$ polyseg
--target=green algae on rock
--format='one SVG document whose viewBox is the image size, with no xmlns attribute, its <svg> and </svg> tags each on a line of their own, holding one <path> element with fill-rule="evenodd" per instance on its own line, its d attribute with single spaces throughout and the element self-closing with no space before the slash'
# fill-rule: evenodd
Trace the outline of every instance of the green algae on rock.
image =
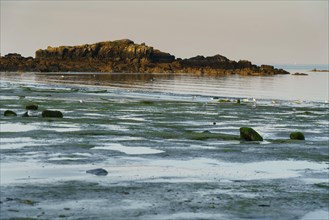
<svg viewBox="0 0 329 220">
<path fill-rule="evenodd" d="M 292 132 L 290 135 L 290 139 L 295 140 L 305 140 L 305 137 L 303 133 L 301 132 Z"/>
<path fill-rule="evenodd" d="M 241 127 L 240 130 L 240 138 L 245 141 L 263 141 L 263 139 L 261 135 L 256 132 L 253 128 L 247 127 Z"/>
<path fill-rule="evenodd" d="M 4 113 L 4 116 L 17 116 L 17 112 L 16 114 L 15 112 L 10 110 L 6 110 Z"/>
</svg>

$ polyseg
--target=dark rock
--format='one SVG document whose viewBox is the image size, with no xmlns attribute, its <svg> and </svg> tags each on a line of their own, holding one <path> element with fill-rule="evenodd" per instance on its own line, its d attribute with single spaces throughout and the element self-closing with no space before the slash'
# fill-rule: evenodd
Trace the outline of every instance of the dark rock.
<svg viewBox="0 0 329 220">
<path fill-rule="evenodd" d="M 303 133 L 301 132 L 292 132 L 290 135 L 290 139 L 295 140 L 305 140 L 305 137 Z"/>
<path fill-rule="evenodd" d="M 4 113 L 4 116 L 17 116 L 17 115 L 14 111 L 8 110 L 7 109 Z"/>
<path fill-rule="evenodd" d="M 48 117 L 59 118 L 63 118 L 63 116 L 62 112 L 58 111 L 48 110 L 44 110 L 42 113 L 42 117 Z"/>
<path fill-rule="evenodd" d="M 26 110 L 38 110 L 38 105 L 33 104 L 30 104 L 26 105 Z"/>
<path fill-rule="evenodd" d="M 86 173 L 87 173 L 99 176 L 106 176 L 108 173 L 105 169 L 101 168 L 97 168 L 99 169 L 94 169 L 86 171 Z"/>
<path fill-rule="evenodd" d="M 263 141 L 263 140 L 262 136 L 258 134 L 255 130 L 249 127 L 241 127 L 240 130 L 240 138 L 245 141 Z"/>
<path fill-rule="evenodd" d="M 303 73 L 301 73 L 297 72 L 291 75 L 303 76 L 307 76 L 309 74 Z"/>
<path fill-rule="evenodd" d="M 38 112 L 30 110 L 29 110 L 23 114 L 22 117 L 38 117 Z"/>
<path fill-rule="evenodd" d="M 9 54 L 0 58 L 0 71 L 30 71 L 53 72 L 65 72 L 69 71 L 76 72 L 119 72 L 142 73 L 189 73 L 199 75 L 210 75 L 214 76 L 221 75 L 237 74 L 244 75 L 259 75 L 290 74 L 282 69 L 277 69 L 272 66 L 267 65 L 257 66 L 246 60 L 234 61 L 230 60 L 224 56 L 218 55 L 206 57 L 202 56 L 198 56 L 187 59 L 183 59 L 177 58 L 169 53 L 163 52 L 145 44 L 137 44 L 127 38 L 122 40 L 101 42 L 93 44 L 88 44 L 77 46 L 71 46 L 49 47 L 46 49 L 40 49 L 35 52 L 35 59 L 30 57 L 26 58 L 18 54 Z"/>
<path fill-rule="evenodd" d="M 26 112 L 21 116 L 24 117 L 29 117 L 29 116 L 28 112 Z"/>
<path fill-rule="evenodd" d="M 20 55 L 22 54 L 14 53 L 7 53 L 9 54 L 5 55 L 5 58 L 22 59 L 23 57 Z"/>
</svg>

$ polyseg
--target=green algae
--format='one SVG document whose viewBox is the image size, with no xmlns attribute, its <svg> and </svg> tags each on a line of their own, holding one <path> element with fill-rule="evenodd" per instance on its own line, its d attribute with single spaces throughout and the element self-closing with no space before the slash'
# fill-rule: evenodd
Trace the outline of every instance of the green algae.
<svg viewBox="0 0 329 220">
<path fill-rule="evenodd" d="M 185 137 L 192 140 L 206 140 L 210 139 L 227 140 L 240 140 L 239 136 L 235 135 L 226 134 L 218 133 L 212 133 L 208 131 L 202 132 L 187 131 L 185 134 Z"/>
<path fill-rule="evenodd" d="M 329 183 L 328 182 L 325 182 L 321 183 L 315 183 L 314 185 L 317 187 L 327 189 L 329 190 Z"/>
</svg>

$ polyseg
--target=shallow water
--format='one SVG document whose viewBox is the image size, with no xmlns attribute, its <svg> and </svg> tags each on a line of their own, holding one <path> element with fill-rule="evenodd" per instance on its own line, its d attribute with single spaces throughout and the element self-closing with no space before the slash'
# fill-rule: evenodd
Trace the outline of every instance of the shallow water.
<svg viewBox="0 0 329 220">
<path fill-rule="evenodd" d="M 1 124 L 1 218 L 26 217 L 48 219 L 64 217 L 68 219 L 87 218 L 103 219 L 110 217 L 116 219 L 289 219 L 302 219 L 321 218 L 328 213 L 329 127 L 329 105 L 324 102 L 328 97 L 321 92 L 329 87 L 320 85 L 312 90 L 296 92 L 305 80 L 313 83 L 311 73 L 307 76 L 244 77 L 234 76 L 219 78 L 161 75 L 145 75 L 59 74 L 1 73 L 1 96 L 6 98 L 0 100 Z M 243 126 L 251 126 L 265 138 L 263 142 L 240 142 L 238 129 Z M 61 110 L 65 116 L 61 119 L 42 118 L 40 112 L 45 109 Z M 35 117 L 22 118 L 27 103 L 37 103 L 39 107 Z M 293 131 L 303 131 L 306 137 L 306 141 L 290 141 L 289 134 Z M 106 176 L 95 176 L 85 172 L 96 168 L 104 168 L 110 173 Z M 18 112 L 18 117 L 4 117 L 3 112 L 8 109 Z M 290 81 L 296 84 L 288 95 L 283 87 Z M 315 73 L 315 83 L 329 76 L 324 73 Z M 241 104 L 236 104 L 236 98 L 241 98 Z M 257 104 L 253 103 L 251 97 L 257 98 Z M 231 102 L 218 102 L 221 98 Z"/>
</svg>

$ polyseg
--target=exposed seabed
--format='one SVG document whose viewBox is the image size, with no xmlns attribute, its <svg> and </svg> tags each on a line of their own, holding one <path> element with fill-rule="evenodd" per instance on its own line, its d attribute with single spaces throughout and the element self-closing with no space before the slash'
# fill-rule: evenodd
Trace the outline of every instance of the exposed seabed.
<svg viewBox="0 0 329 220">
<path fill-rule="evenodd" d="M 124 88 L 87 87 L 76 85 L 55 85 L 1 81 L 1 179 L 0 212 L 1 219 L 21 218 L 44 219 L 205 219 L 326 219 L 328 215 L 329 189 L 328 176 L 329 167 L 328 145 L 328 104 L 313 102 L 295 103 L 283 100 L 273 103 L 269 100 L 257 100 L 257 106 L 253 106 L 253 101 L 237 104 L 235 98 L 219 97 L 231 102 L 220 102 L 212 97 L 184 94 L 152 93 Z M 251 126 L 263 136 L 264 142 L 244 142 L 239 139 L 239 129 L 243 126 Z M 64 118 L 42 118 L 40 114 L 43 109 L 53 109 L 63 112 Z M 22 117 L 28 103 L 38 104 L 39 109 L 33 113 L 35 117 Z M 303 131 L 306 137 L 305 141 L 288 140 L 291 131 Z M 101 167 L 109 172 L 107 176 L 94 176 L 85 171 Z M 4 117 L 3 112 L 8 109 L 18 112 L 18 117 Z"/>
</svg>

